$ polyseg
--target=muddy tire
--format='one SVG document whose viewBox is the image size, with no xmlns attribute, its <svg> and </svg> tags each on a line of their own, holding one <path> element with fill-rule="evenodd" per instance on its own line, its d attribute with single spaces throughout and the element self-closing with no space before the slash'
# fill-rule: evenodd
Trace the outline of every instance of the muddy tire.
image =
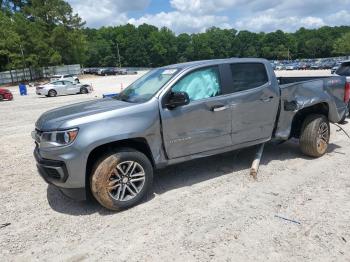
<svg viewBox="0 0 350 262">
<path fill-rule="evenodd" d="M 90 179 L 90 185 L 92 194 L 97 201 L 103 206 L 108 209 L 117 211 L 129 208 L 141 202 L 151 189 L 153 181 L 153 168 L 149 159 L 142 153 L 132 149 L 125 148 L 112 153 L 110 153 L 103 157 L 95 164 Z"/>
<path fill-rule="evenodd" d="M 328 147 L 330 136 L 330 127 L 328 119 L 322 115 L 310 115 L 304 120 L 301 132 L 300 141 L 300 146 L 301 150 L 305 155 L 317 158 L 323 156 L 326 152 Z"/>
<path fill-rule="evenodd" d="M 52 89 L 48 91 L 48 96 L 51 97 L 56 97 L 57 96 L 57 92 L 54 90 Z"/>
</svg>

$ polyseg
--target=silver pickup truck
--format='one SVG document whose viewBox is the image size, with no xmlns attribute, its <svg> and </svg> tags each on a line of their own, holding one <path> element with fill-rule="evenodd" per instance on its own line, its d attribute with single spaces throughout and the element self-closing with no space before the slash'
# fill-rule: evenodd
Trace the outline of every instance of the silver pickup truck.
<svg viewBox="0 0 350 262">
<path fill-rule="evenodd" d="M 36 145 L 34 153 L 40 175 L 49 183 L 57 187 L 65 194 L 77 200 L 82 200 L 91 195 L 102 205 L 108 209 L 119 210 L 133 206 L 140 202 L 151 189 L 154 169 L 181 162 L 263 143 L 271 140 L 285 141 L 293 137 L 299 139 L 301 151 L 310 157 L 320 157 L 326 152 L 330 136 L 329 122 L 338 123 L 345 113 L 350 91 L 345 84 L 345 78 L 340 76 L 320 79 L 303 78 L 276 78 L 269 62 L 263 59 L 233 59 L 200 61 L 166 66 L 152 70 L 140 78 L 115 97 L 74 104 L 46 112 L 38 120 L 32 134 Z"/>
</svg>

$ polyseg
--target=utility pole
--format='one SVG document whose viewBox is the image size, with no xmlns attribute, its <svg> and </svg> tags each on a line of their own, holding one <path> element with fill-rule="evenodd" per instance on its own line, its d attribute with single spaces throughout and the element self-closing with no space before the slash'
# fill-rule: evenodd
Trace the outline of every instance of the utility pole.
<svg viewBox="0 0 350 262">
<path fill-rule="evenodd" d="M 20 44 L 21 53 L 22 57 L 23 69 L 24 80 L 26 80 L 25 68 L 26 68 L 25 60 L 24 55 L 23 48 L 20 42 L 19 46 Z"/>
<path fill-rule="evenodd" d="M 121 68 L 121 61 L 120 57 L 119 46 L 117 42 L 117 51 L 119 64 L 119 68 Z"/>
</svg>

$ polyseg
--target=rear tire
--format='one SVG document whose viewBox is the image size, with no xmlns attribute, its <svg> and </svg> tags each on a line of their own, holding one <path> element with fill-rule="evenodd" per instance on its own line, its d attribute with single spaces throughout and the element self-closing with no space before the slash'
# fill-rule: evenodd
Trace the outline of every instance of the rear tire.
<svg viewBox="0 0 350 262">
<path fill-rule="evenodd" d="M 0 95 L 0 101 L 3 101 L 4 99 L 3 95 Z"/>
<path fill-rule="evenodd" d="M 53 90 L 49 90 L 48 92 L 48 96 L 51 97 L 56 97 L 57 96 L 57 92 L 56 91 L 52 89 Z"/>
<path fill-rule="evenodd" d="M 92 194 L 97 201 L 103 206 L 108 209 L 118 211 L 132 207 L 141 202 L 150 190 L 153 182 L 153 168 L 149 159 L 141 152 L 128 148 L 120 149 L 116 152 L 110 153 L 100 159 L 95 165 L 90 178 L 90 185 Z"/>
<path fill-rule="evenodd" d="M 301 150 L 305 155 L 317 158 L 323 156 L 326 152 L 328 147 L 330 136 L 330 127 L 328 119 L 323 115 L 309 115 L 304 121 L 301 131 L 300 142 L 299 140 Z"/>
</svg>

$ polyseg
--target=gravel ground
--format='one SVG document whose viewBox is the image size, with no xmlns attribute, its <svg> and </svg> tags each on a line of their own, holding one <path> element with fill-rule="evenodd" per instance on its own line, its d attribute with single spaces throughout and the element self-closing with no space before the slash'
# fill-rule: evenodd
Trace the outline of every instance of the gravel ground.
<svg viewBox="0 0 350 262">
<path fill-rule="evenodd" d="M 120 213 L 109 212 L 95 203 L 72 201 L 44 182 L 37 173 L 32 153 L 34 144 L 30 137 L 36 119 L 46 110 L 75 102 L 95 99 L 105 92 L 111 92 L 133 81 L 134 76 L 113 76 L 83 79 L 94 84 L 95 93 L 87 95 L 64 96 L 55 98 L 41 98 L 34 95 L 30 88 L 28 97 L 19 97 L 16 92 L 14 101 L 0 103 L 0 200 L 0 261 L 84 261 L 88 260 L 125 261 L 343 261 L 350 261 L 350 181 L 349 174 L 350 141 L 333 125 L 329 152 L 319 160 L 305 157 L 300 153 L 297 141 L 291 141 L 277 146 L 267 145 L 262 161 L 257 182 L 249 177 L 249 169 L 255 150 L 251 148 L 176 165 L 156 172 L 153 196 L 140 205 Z M 350 132 L 350 124 L 345 124 L 344 129 Z M 296 221 L 283 220 L 276 215 Z M 5 227 L 1 225 L 6 223 L 12 223 Z"/>
</svg>

